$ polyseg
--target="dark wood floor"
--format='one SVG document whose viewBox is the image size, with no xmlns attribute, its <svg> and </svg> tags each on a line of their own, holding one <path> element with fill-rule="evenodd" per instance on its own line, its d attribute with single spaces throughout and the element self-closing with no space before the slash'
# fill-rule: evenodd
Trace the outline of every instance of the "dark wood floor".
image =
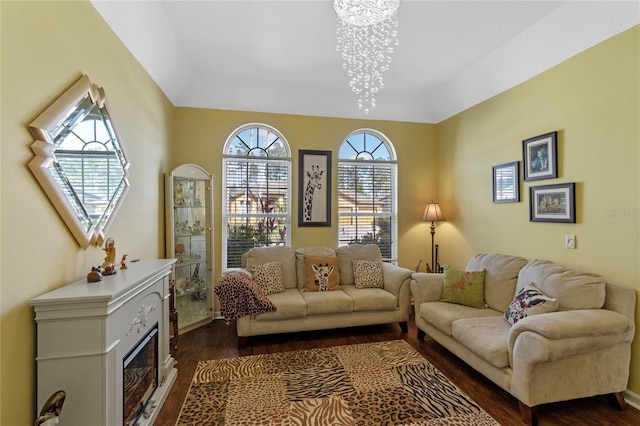
<svg viewBox="0 0 640 426">
<path fill-rule="evenodd" d="M 175 425 L 180 410 L 198 361 L 268 353 L 399 339 L 404 339 L 502 425 L 521 425 L 518 403 L 512 396 L 479 374 L 427 336 L 423 342 L 417 340 L 415 325 L 410 322 L 408 334 L 403 334 L 397 324 L 279 335 L 253 337 L 246 348 L 238 350 L 235 324 L 227 326 L 219 319 L 209 324 L 179 336 L 179 346 L 174 355 L 178 362 L 178 378 L 156 422 L 156 426 Z M 604 397 L 595 397 L 566 402 L 549 404 L 540 408 L 539 426 L 552 425 L 601 425 L 632 426 L 640 425 L 640 411 L 630 407 L 623 411 L 619 411 L 610 406 Z"/>
</svg>

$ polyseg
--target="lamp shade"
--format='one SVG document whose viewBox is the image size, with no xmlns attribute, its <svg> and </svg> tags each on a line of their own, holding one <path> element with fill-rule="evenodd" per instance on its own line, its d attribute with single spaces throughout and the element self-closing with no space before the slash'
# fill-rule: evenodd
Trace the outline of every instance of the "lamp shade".
<svg viewBox="0 0 640 426">
<path fill-rule="evenodd" d="M 442 221 L 446 221 L 446 220 L 442 212 L 438 203 L 434 202 L 429 202 L 426 206 L 421 220 L 424 221 L 431 222 Z"/>
</svg>

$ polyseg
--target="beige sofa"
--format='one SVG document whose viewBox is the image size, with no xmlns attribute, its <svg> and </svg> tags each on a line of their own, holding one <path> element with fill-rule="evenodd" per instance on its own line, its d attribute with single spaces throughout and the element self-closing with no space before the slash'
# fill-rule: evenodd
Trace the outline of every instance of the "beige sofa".
<svg viewBox="0 0 640 426">
<path fill-rule="evenodd" d="M 258 314 L 254 317 L 248 315 L 237 319 L 237 332 L 240 339 L 239 344 L 243 346 L 249 336 L 357 326 L 399 322 L 402 331 L 406 333 L 410 310 L 410 283 L 412 271 L 382 261 L 383 288 L 355 288 L 352 260 L 380 261 L 382 256 L 377 245 L 350 245 L 340 247 L 336 250 L 326 247 L 309 247 L 296 250 L 282 246 L 274 246 L 253 248 L 242 257 L 242 268 L 250 272 L 254 266 L 276 261 L 281 262 L 285 291 L 267 295 L 276 307 L 275 311 Z M 337 258 L 339 273 L 339 290 L 325 291 L 305 291 L 306 278 L 305 259 L 306 255 L 312 258 L 325 257 Z"/>
<path fill-rule="evenodd" d="M 426 333 L 461 359 L 518 399 L 523 420 L 529 424 L 536 425 L 540 404 L 599 395 L 607 395 L 612 403 L 622 410 L 625 406 L 623 394 L 628 382 L 632 340 L 635 332 L 634 318 L 636 294 L 634 290 L 607 283 L 600 276 L 574 270 L 546 260 L 527 260 L 520 257 L 497 254 L 482 254 L 470 259 L 465 271 L 485 270 L 484 299 L 487 307 L 482 309 L 442 301 L 444 274 L 414 273 L 410 284 L 415 306 L 415 319 L 420 340 Z M 557 311 L 527 316 L 511 325 L 505 320 L 505 312 L 518 292 L 529 283 L 534 283 L 546 295 L 557 300 Z"/>
</svg>

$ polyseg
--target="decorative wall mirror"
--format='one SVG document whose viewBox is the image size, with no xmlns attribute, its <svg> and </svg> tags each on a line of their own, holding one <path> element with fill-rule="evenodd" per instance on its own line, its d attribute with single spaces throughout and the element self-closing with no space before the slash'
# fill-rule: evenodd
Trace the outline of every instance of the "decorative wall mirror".
<svg viewBox="0 0 640 426">
<path fill-rule="evenodd" d="M 83 249 L 91 245 L 101 245 L 129 188 L 128 176 L 129 162 L 120 137 L 112 120 L 103 90 L 90 82 L 88 76 L 84 75 L 30 124 L 29 128 L 35 140 L 31 146 L 35 156 L 29 163 L 29 167 L 73 235 Z"/>
</svg>

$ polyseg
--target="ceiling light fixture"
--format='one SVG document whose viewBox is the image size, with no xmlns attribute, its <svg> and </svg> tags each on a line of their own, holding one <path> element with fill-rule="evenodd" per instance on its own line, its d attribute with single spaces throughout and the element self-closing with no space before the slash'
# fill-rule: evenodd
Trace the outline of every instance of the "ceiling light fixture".
<svg viewBox="0 0 640 426">
<path fill-rule="evenodd" d="M 358 95 L 358 109 L 363 110 L 366 115 L 376 106 L 375 96 L 383 86 L 383 73 L 388 70 L 394 48 L 398 44 L 397 33 L 397 11 L 400 0 L 334 0 L 334 8 L 338 18 L 337 36 L 338 44 L 336 50 L 342 53 L 343 67 L 351 80 L 349 84 L 352 91 Z"/>
</svg>

